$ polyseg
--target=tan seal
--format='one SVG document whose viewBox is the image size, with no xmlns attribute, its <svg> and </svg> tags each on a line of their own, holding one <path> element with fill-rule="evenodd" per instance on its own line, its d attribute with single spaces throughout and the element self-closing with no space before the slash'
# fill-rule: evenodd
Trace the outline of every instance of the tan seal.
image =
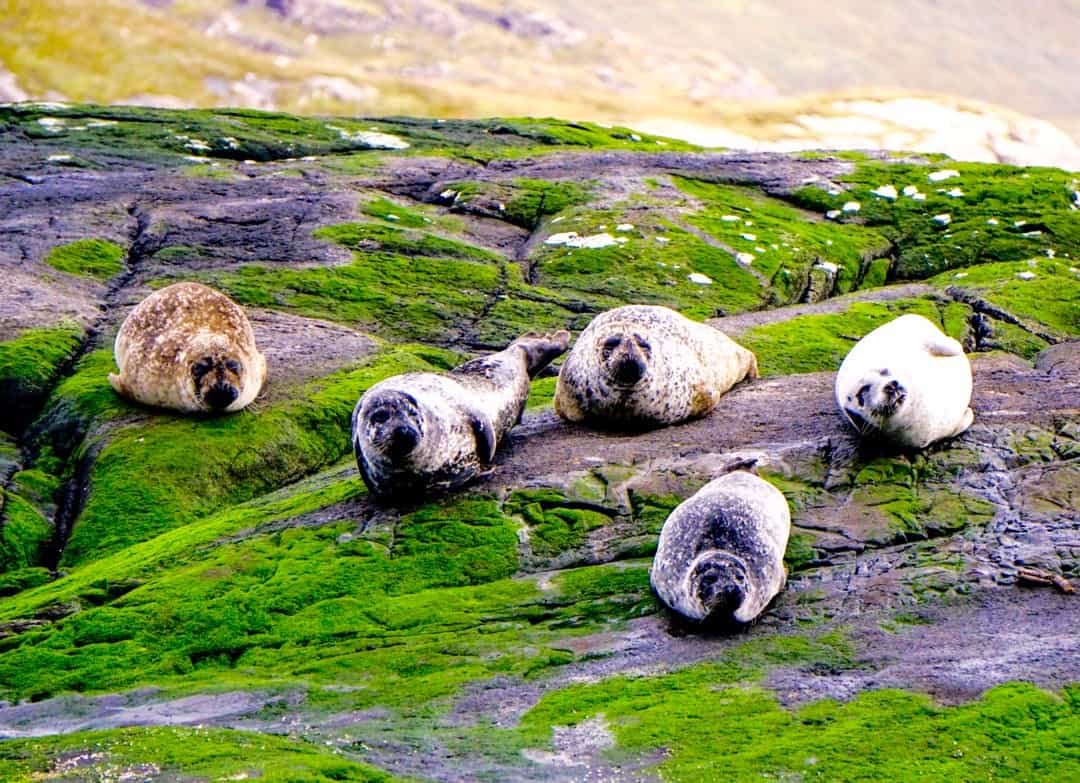
<svg viewBox="0 0 1080 783">
<path fill-rule="evenodd" d="M 556 413 L 569 420 L 611 428 L 663 426 L 705 415 L 717 405 L 722 395 L 744 378 L 758 378 L 756 356 L 715 328 L 690 320 L 666 307 L 630 304 L 599 314 L 581 334 L 560 371 L 554 402 Z"/>
<path fill-rule="evenodd" d="M 651 583 L 663 602 L 684 617 L 695 622 L 731 621 L 746 623 L 753 621 L 785 586 L 786 574 L 783 559 L 790 531 L 790 511 L 784 495 L 767 481 L 745 471 L 736 471 L 713 480 L 677 507 L 664 522 L 650 574 Z"/>
<path fill-rule="evenodd" d="M 243 310 L 227 296 L 199 283 L 185 282 L 171 285 L 153 293 L 137 305 L 124 321 L 117 335 L 114 350 L 119 372 L 109 375 L 109 381 L 119 394 L 147 405 L 189 412 L 228 412 L 240 410 L 252 402 L 262 388 L 266 375 L 266 360 L 256 347 L 253 330 Z"/>
<path fill-rule="evenodd" d="M 354 450 L 361 476 L 371 492 L 379 498 L 400 499 L 409 495 L 459 487 L 490 467 L 496 451 L 511 428 L 519 421 L 528 398 L 531 378 L 568 349 L 569 332 L 561 331 L 548 336 L 524 335 L 501 352 L 467 362 L 448 373 L 411 373 L 390 377 L 372 386 L 361 397 L 353 413 L 352 432 Z"/>
<path fill-rule="evenodd" d="M 835 380 L 835 398 L 841 412 L 861 435 L 879 435 L 906 447 L 920 449 L 935 441 L 963 433 L 974 420 L 970 404 L 972 389 L 972 373 L 970 363 L 959 342 L 947 336 L 929 320 L 918 314 L 905 314 L 875 329 L 858 341 L 842 362 Z"/>
</svg>

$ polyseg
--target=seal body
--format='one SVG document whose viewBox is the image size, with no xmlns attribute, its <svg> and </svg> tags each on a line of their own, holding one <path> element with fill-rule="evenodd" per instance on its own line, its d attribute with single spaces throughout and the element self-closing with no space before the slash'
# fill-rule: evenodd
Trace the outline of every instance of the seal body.
<svg viewBox="0 0 1080 783">
<path fill-rule="evenodd" d="M 361 476 L 372 493 L 380 498 L 399 498 L 408 493 L 453 489 L 466 483 L 489 466 L 502 439 L 520 419 L 528 397 L 530 379 L 568 349 L 569 333 L 562 331 L 549 336 L 525 335 L 500 352 L 468 362 L 447 373 L 409 373 L 388 378 L 367 389 L 354 409 L 352 424 L 353 445 Z"/>
<path fill-rule="evenodd" d="M 973 418 L 970 402 L 972 390 L 972 375 L 970 363 L 960 343 L 946 335 L 928 319 L 916 314 L 905 314 L 875 329 L 858 341 L 842 362 L 835 380 L 835 398 L 841 412 L 861 435 L 880 435 L 902 446 L 919 449 L 937 440 L 961 434 L 971 425 Z"/>
<path fill-rule="evenodd" d="M 650 574 L 651 584 L 661 599 L 669 608 L 692 621 L 734 621 L 744 623 L 752 622 L 784 587 L 787 576 L 783 561 L 790 530 L 790 511 L 784 495 L 768 482 L 746 471 L 736 471 L 713 480 L 677 507 L 665 521 Z"/>
<path fill-rule="evenodd" d="M 123 322 L 115 340 L 114 351 L 119 372 L 108 375 L 110 383 L 119 394 L 147 405 L 189 412 L 228 412 L 240 410 L 252 402 L 261 390 L 266 378 L 266 360 L 256 347 L 253 330 L 243 310 L 224 294 L 198 283 L 184 282 L 168 286 L 151 294 L 136 306 Z"/>
<path fill-rule="evenodd" d="M 758 378 L 757 357 L 715 328 L 690 320 L 668 308 L 657 306 L 629 305 L 598 314 L 581 334 L 559 373 L 554 403 L 555 411 L 565 419 L 606 427 L 661 427 L 704 415 L 712 410 L 726 391 L 745 378 Z"/>
</svg>

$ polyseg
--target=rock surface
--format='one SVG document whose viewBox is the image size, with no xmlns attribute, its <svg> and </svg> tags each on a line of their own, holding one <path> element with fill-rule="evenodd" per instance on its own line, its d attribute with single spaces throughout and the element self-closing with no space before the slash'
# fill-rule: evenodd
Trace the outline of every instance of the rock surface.
<svg viewBox="0 0 1080 783">
<path fill-rule="evenodd" d="M 542 121 L 317 120 L 251 112 L 182 112 L 28 104 L 0 109 L 0 275 L 0 401 L 0 699 L 0 776 L 11 780 L 184 779 L 380 779 L 383 774 L 441 780 L 699 779 L 703 776 L 899 777 L 913 761 L 942 778 L 981 778 L 1004 763 L 1021 779 L 1066 779 L 1079 705 L 1076 596 L 1023 581 L 1021 568 L 1080 581 L 1080 282 L 1077 178 L 1068 172 L 861 155 L 716 154 L 620 128 Z M 561 422 L 549 408 L 555 377 L 536 379 L 528 411 L 485 478 L 461 494 L 385 508 L 367 498 L 349 452 L 349 414 L 362 389 L 397 371 L 447 368 L 531 329 L 582 328 L 597 311 L 626 302 L 662 303 L 715 325 L 757 352 L 764 377 L 736 386 L 704 420 L 639 434 L 595 432 Z M 788 587 L 755 625 L 736 635 L 697 634 L 664 615 L 648 586 L 648 566 L 666 513 L 708 479 L 746 465 L 783 490 L 793 508 Z M 179 277 L 212 283 L 246 305 L 270 369 L 266 391 L 247 412 L 219 419 L 183 418 L 122 402 L 107 385 L 113 335 L 128 309 L 149 291 Z M 833 408 L 832 373 L 849 346 L 875 326 L 903 311 L 927 314 L 973 353 L 975 424 L 964 436 L 913 455 L 857 442 Z M 622 238 L 602 248 L 544 242 L 564 232 Z M 870 736 L 886 750 L 859 752 Z M 934 744 L 946 735 L 960 756 Z"/>
</svg>

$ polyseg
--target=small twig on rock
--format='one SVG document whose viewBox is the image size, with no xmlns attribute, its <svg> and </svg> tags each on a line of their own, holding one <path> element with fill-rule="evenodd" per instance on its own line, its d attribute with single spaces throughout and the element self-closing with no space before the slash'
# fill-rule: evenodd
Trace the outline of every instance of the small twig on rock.
<svg viewBox="0 0 1080 783">
<path fill-rule="evenodd" d="M 1017 577 L 1020 581 L 1035 584 L 1055 585 L 1061 593 L 1072 594 L 1076 592 L 1075 588 L 1067 579 L 1060 575 L 1037 569 L 1027 568 L 1020 568 L 1017 573 Z"/>
</svg>

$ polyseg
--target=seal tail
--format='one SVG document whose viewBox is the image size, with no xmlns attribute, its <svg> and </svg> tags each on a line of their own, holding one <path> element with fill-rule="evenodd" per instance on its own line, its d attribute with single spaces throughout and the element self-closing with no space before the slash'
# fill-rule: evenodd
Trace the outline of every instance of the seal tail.
<svg viewBox="0 0 1080 783">
<path fill-rule="evenodd" d="M 513 345 L 521 348 L 525 354 L 528 375 L 533 378 L 554 360 L 566 352 L 569 346 L 570 333 L 564 329 L 550 334 L 542 335 L 530 333 L 523 335 L 514 341 Z"/>
</svg>

